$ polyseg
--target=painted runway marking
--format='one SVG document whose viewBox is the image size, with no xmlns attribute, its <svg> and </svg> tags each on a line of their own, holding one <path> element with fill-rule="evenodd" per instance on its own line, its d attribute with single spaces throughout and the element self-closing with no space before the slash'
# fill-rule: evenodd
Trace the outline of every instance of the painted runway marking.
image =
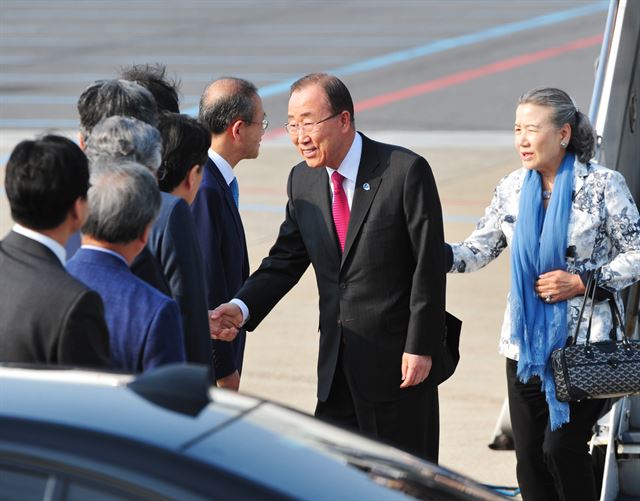
<svg viewBox="0 0 640 501">
<path fill-rule="evenodd" d="M 602 34 L 573 41 L 563 45 L 502 60 L 480 67 L 452 74 L 403 89 L 384 94 L 355 103 L 355 111 L 369 110 L 395 102 L 442 89 L 496 73 L 502 72 L 578 50 L 590 47 L 601 43 Z M 22 127 L 37 128 L 78 128 L 78 120 L 26 119 L 21 121 Z M 265 133 L 263 140 L 268 141 L 283 137 L 287 132 L 283 129 L 279 128 Z M 15 120 L 6 119 L 0 119 L 0 127 L 9 128 Z M 0 157 L 0 169 L 9 158 L 9 153 Z"/>
<path fill-rule="evenodd" d="M 484 42 L 521 32 L 553 25 L 607 10 L 607 3 L 600 1 L 576 8 L 540 16 L 524 21 L 515 22 L 493 27 L 473 33 L 439 40 L 415 47 L 398 51 L 331 69 L 326 71 L 341 77 L 365 72 L 424 57 L 438 53 Z M 0 119 L 0 128 L 24 128 L 73 127 L 72 121 L 68 120 L 36 119 Z M 261 87 L 259 91 L 261 96 L 265 98 L 287 93 L 290 86 L 298 77 L 283 79 L 277 83 Z M 200 58 L 193 56 L 189 56 L 202 63 L 211 64 L 211 57 L 226 58 L 237 62 L 237 57 L 225 56 L 204 56 Z M 306 63 L 308 57 L 282 56 L 277 57 L 288 63 L 301 58 Z M 182 111 L 187 114 L 197 116 L 198 106 L 192 106 Z M 62 104 L 65 98 L 52 96 L 53 104 Z M 256 62 L 264 62 L 264 56 L 255 56 Z M 335 57 L 326 55 L 325 60 L 335 62 Z M 43 104 L 43 96 L 33 97 Z M 322 57 L 316 56 L 314 60 L 322 62 Z M 18 102 L 21 97 L 14 97 L 11 101 Z M 171 61 L 162 59 L 166 64 Z"/>
<path fill-rule="evenodd" d="M 601 44 L 603 35 L 597 35 L 578 40 L 559 46 L 506 59 L 480 67 L 462 71 L 437 79 L 427 81 L 423 83 L 385 94 L 357 103 L 354 110 L 361 111 L 382 106 L 395 102 L 439 90 L 490 75 L 510 70 L 577 50 L 587 48 Z"/>
<path fill-rule="evenodd" d="M 355 111 L 359 112 L 377 108 L 395 102 L 440 90 L 476 79 L 505 71 L 562 55 L 567 53 L 601 44 L 603 36 L 601 34 L 573 41 L 563 45 L 502 60 L 480 67 L 462 71 L 399 90 L 380 95 L 354 104 Z M 272 140 L 287 135 L 283 128 L 265 133 L 264 140 Z"/>
<path fill-rule="evenodd" d="M 529 20 L 506 24 L 469 34 L 440 40 L 420 46 L 396 52 L 328 70 L 326 72 L 340 77 L 362 73 L 446 51 L 480 43 L 525 31 L 549 26 L 607 10 L 608 6 L 607 2 L 598 2 L 572 9 L 536 17 Z M 265 98 L 289 92 L 290 85 L 298 78 L 292 78 L 260 89 L 260 95 Z M 196 106 L 183 111 L 188 114 L 195 115 L 199 111 Z"/>
</svg>

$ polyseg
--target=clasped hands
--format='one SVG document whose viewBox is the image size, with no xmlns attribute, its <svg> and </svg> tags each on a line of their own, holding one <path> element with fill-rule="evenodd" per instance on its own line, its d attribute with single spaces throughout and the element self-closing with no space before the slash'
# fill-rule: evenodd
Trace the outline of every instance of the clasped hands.
<svg viewBox="0 0 640 501">
<path fill-rule="evenodd" d="M 213 310 L 209 310 L 209 321 L 210 337 L 215 340 L 232 341 L 234 340 L 243 324 L 243 316 L 240 307 L 232 303 L 223 303 Z"/>
</svg>

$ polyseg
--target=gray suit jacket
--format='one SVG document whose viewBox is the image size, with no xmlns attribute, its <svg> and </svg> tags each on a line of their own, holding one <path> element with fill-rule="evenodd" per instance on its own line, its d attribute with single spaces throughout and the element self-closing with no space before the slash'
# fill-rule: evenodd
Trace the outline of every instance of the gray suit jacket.
<svg viewBox="0 0 640 501">
<path fill-rule="evenodd" d="M 109 336 L 104 317 L 103 304 L 98 294 L 68 274 L 57 258 L 46 246 L 14 232 L 10 232 L 0 243 L 0 362 L 57 364 L 105 367 L 109 365 Z"/>
<path fill-rule="evenodd" d="M 320 325 L 320 342 L 318 366 L 318 400 L 327 400 L 335 370 L 341 343 L 346 363 L 360 394 L 370 401 L 394 400 L 401 397 L 401 360 L 403 352 L 434 356 L 434 363 L 441 353 L 445 326 L 445 302 L 444 243 L 441 207 L 434 179 L 427 161 L 409 150 L 372 141 L 363 136 L 363 148 L 352 205 L 344 252 L 340 252 L 332 218 L 330 189 L 325 168 L 311 169 L 303 162 L 294 167 L 289 177 L 286 216 L 275 244 L 261 266 L 247 281 L 237 296 L 248 305 L 250 313 L 247 329 L 252 331 L 276 304 L 297 282 L 310 263 L 314 267 L 319 291 Z"/>
</svg>

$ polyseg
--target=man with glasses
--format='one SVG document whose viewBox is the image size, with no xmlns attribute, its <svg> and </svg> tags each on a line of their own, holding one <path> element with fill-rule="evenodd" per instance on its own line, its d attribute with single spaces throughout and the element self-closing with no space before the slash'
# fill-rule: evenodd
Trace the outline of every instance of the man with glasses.
<svg viewBox="0 0 640 501">
<path fill-rule="evenodd" d="M 233 170 L 241 160 L 257 158 L 259 152 L 260 142 L 268 124 L 261 99 L 254 84 L 242 79 L 226 77 L 216 80 L 208 85 L 200 99 L 199 120 L 211 133 L 211 142 L 200 188 L 191 207 L 195 220 L 203 257 L 208 294 L 207 301 L 209 310 L 233 298 L 249 274 L 249 265 L 244 230 L 238 209 L 239 197 L 238 183 Z M 231 343 L 213 340 L 213 364 L 218 386 L 235 390 L 239 388 L 246 334 L 242 330 Z"/>
<path fill-rule="evenodd" d="M 316 416 L 381 439 L 437 463 L 439 430 L 437 383 L 445 329 L 445 259 L 441 205 L 433 176 L 427 161 L 410 150 L 373 141 L 355 130 L 353 103 L 347 87 L 336 77 L 324 74 L 310 74 L 291 85 L 286 129 L 304 161 L 293 168 L 289 177 L 286 216 L 276 242 L 258 270 L 252 274 L 230 303 L 218 307 L 210 317 L 228 328 L 211 328 L 213 336 L 223 339 L 233 338 L 234 327 L 244 326 L 249 331 L 255 329 L 275 304 L 296 284 L 310 263 L 315 269 L 320 298 L 320 338 Z"/>
</svg>

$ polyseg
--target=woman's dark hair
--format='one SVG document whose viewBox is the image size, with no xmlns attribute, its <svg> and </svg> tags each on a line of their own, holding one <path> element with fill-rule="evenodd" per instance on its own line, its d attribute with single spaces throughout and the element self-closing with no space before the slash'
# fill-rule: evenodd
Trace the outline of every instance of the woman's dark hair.
<svg viewBox="0 0 640 501">
<path fill-rule="evenodd" d="M 184 180 L 191 168 L 195 165 L 201 166 L 206 162 L 211 141 L 211 136 L 207 129 L 196 120 L 186 115 L 173 113 L 164 113 L 160 115 L 157 127 L 161 134 L 163 146 L 162 161 L 161 165 L 157 172 L 158 181 L 161 191 L 170 192 Z"/>
<path fill-rule="evenodd" d="M 53 135 L 47 135 L 39 139 L 22 141 L 14 148 L 6 167 L 5 189 L 10 205 L 12 217 L 17 223 L 35 230 L 53 229 L 62 223 L 78 198 L 86 198 L 89 187 L 89 172 L 87 158 L 79 147 L 72 141 L 64 137 Z"/>
<path fill-rule="evenodd" d="M 560 89 L 550 88 L 536 88 L 521 95 L 517 104 L 531 104 L 548 107 L 553 110 L 553 121 L 555 126 L 559 128 L 568 123 L 571 128 L 571 138 L 567 149 L 575 153 L 580 162 L 585 163 L 591 159 L 595 152 L 595 133 L 587 116 L 578 110 L 572 98 L 565 92 Z"/>
</svg>

